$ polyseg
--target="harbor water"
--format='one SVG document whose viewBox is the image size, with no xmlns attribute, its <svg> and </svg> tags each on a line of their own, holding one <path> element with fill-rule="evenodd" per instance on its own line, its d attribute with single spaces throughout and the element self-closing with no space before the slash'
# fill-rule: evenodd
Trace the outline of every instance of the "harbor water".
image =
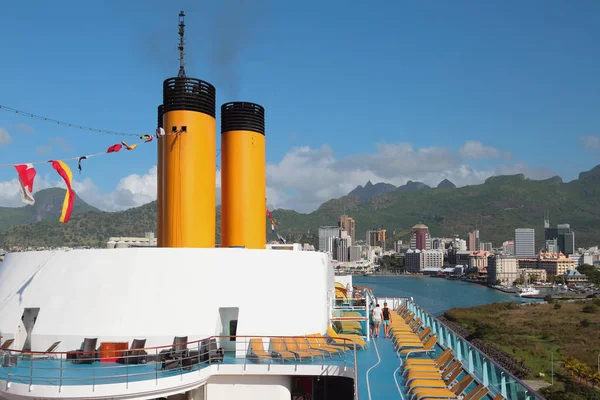
<svg viewBox="0 0 600 400">
<path fill-rule="evenodd" d="M 463 308 L 498 302 L 515 302 L 519 303 L 537 301 L 541 300 L 522 298 L 510 293 L 505 293 L 479 284 L 460 281 L 426 277 L 404 276 L 378 276 L 374 277 L 354 276 L 353 281 L 354 285 L 371 287 L 376 296 L 385 297 L 413 297 L 416 303 L 437 317 L 452 308 Z"/>
</svg>

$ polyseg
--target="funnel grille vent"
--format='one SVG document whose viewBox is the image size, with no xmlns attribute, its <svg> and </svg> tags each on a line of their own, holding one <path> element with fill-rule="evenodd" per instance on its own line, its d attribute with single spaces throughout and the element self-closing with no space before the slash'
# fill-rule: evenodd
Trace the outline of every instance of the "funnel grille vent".
<svg viewBox="0 0 600 400">
<path fill-rule="evenodd" d="M 198 79 L 185 77 L 178 77 L 166 79 L 163 84 L 163 102 L 164 112 L 179 110 L 197 111 L 215 117 L 216 113 L 216 91 L 214 86 L 207 82 Z"/>
<path fill-rule="evenodd" d="M 230 131 L 241 130 L 253 131 L 265 135 L 264 108 L 258 104 L 246 102 L 232 102 L 230 103 L 226 103 L 221 106 L 221 132 L 224 133 Z"/>
</svg>

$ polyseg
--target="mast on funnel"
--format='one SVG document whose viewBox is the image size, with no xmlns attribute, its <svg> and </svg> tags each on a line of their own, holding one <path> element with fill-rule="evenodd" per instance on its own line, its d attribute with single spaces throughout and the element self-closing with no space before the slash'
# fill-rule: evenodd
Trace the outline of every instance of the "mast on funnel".
<svg viewBox="0 0 600 400">
<path fill-rule="evenodd" d="M 180 35 L 179 44 L 179 52 L 180 64 L 178 76 L 181 78 L 186 76 L 184 66 L 184 30 L 185 26 L 184 19 L 185 16 L 184 11 L 181 11 L 179 15 L 179 37 Z"/>
</svg>

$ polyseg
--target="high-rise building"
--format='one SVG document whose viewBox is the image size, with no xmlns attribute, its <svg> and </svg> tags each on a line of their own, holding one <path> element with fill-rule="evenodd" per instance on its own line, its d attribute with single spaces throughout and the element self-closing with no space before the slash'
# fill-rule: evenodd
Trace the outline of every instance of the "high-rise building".
<svg viewBox="0 0 600 400">
<path fill-rule="evenodd" d="M 532 257 L 536 255 L 535 246 L 535 229 L 531 228 L 516 228 L 515 231 L 514 249 L 516 257 Z"/>
<path fill-rule="evenodd" d="M 337 260 L 341 262 L 345 262 L 349 261 L 348 241 L 350 240 L 348 236 L 347 238 L 333 238 L 333 259 Z"/>
<path fill-rule="evenodd" d="M 385 253 L 386 231 L 386 229 L 381 228 L 381 227 L 375 230 L 371 230 L 367 231 L 367 235 L 366 240 L 368 246 L 374 246 L 372 247 L 380 246 Z"/>
<path fill-rule="evenodd" d="M 349 261 L 351 261 L 351 262 L 360 260 L 361 258 L 362 251 L 361 246 L 353 245 L 349 247 Z"/>
<path fill-rule="evenodd" d="M 476 251 L 480 250 L 480 241 L 479 230 L 473 230 L 475 231 L 469 232 L 468 237 L 467 250 L 472 251 Z"/>
<path fill-rule="evenodd" d="M 574 254 L 575 252 L 574 233 L 568 224 L 558 224 L 556 228 L 550 227 L 549 214 L 545 211 L 544 218 L 544 242 L 550 244 L 554 244 L 554 246 L 551 250 L 548 246 L 545 250 L 555 252 L 561 252 L 566 255 Z M 554 243 L 550 242 L 554 240 L 556 241 Z"/>
<path fill-rule="evenodd" d="M 418 224 L 412 227 L 411 234 L 411 249 L 416 250 L 431 250 L 431 245 L 430 234 L 427 226 L 423 224 Z"/>
<path fill-rule="evenodd" d="M 480 245 L 480 250 L 490 252 L 492 251 L 492 242 L 481 242 Z"/>
<path fill-rule="evenodd" d="M 333 253 L 333 239 L 340 237 L 340 232 L 339 227 L 335 226 L 323 226 L 319 228 L 319 251 Z"/>
<path fill-rule="evenodd" d="M 352 243 L 355 243 L 355 220 L 347 215 L 342 215 L 340 218 L 340 228 L 341 230 L 345 230 L 349 235 L 352 241 Z"/>
</svg>

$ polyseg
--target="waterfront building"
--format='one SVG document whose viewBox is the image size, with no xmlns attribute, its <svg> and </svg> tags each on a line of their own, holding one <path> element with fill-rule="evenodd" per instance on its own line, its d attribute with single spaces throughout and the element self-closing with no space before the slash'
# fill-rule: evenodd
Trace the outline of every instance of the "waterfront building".
<svg viewBox="0 0 600 400">
<path fill-rule="evenodd" d="M 519 258 L 519 267 L 533 269 L 543 269 L 547 274 L 556 276 L 565 275 L 569 271 L 576 269 L 576 262 L 562 253 L 558 253 L 540 252 L 536 257 L 530 258 Z"/>
<path fill-rule="evenodd" d="M 155 237 L 154 232 L 146 232 L 144 237 L 110 237 L 106 245 L 107 249 L 121 248 L 144 247 L 157 247 L 157 241 Z"/>
<path fill-rule="evenodd" d="M 318 228 L 319 244 L 319 251 L 322 252 L 333 253 L 333 239 L 340 237 L 340 232 L 339 227 L 335 226 L 322 226 Z"/>
<path fill-rule="evenodd" d="M 520 276 L 528 282 L 530 283 L 541 282 L 547 282 L 547 272 L 545 269 L 537 268 L 519 268 L 518 271 Z"/>
<path fill-rule="evenodd" d="M 468 264 L 470 268 L 477 268 L 480 272 L 488 267 L 488 259 L 492 254 L 486 251 L 480 250 L 476 252 L 471 252 L 469 255 L 469 259 Z"/>
<path fill-rule="evenodd" d="M 431 250 L 431 239 L 429 231 L 427 226 L 423 224 L 418 224 L 412 227 L 411 234 L 411 243 L 410 248 L 413 250 Z"/>
<path fill-rule="evenodd" d="M 580 283 L 587 282 L 588 280 L 587 276 L 580 273 L 576 270 L 569 270 L 564 276 L 563 274 L 564 281 L 568 283 Z"/>
<path fill-rule="evenodd" d="M 519 258 L 524 257 L 534 257 L 536 253 L 535 250 L 535 229 L 531 228 L 516 228 L 515 231 L 515 237 L 514 244 L 515 256 Z"/>
<path fill-rule="evenodd" d="M 340 216 L 340 229 L 346 231 L 350 237 L 352 242 L 352 244 L 354 244 L 356 239 L 355 236 L 355 220 L 347 215 L 344 215 Z"/>
<path fill-rule="evenodd" d="M 490 256 L 487 269 L 488 274 L 487 278 L 489 284 L 496 284 L 499 280 L 501 285 L 510 286 L 515 282 L 519 276 L 518 269 L 518 261 L 516 257 L 504 255 L 496 255 L 493 257 Z"/>
<path fill-rule="evenodd" d="M 442 268 L 444 264 L 444 252 L 441 250 L 415 250 L 409 249 L 405 255 L 405 266 L 408 272 L 414 272 L 412 273 L 422 272 L 426 268 Z"/>
</svg>

